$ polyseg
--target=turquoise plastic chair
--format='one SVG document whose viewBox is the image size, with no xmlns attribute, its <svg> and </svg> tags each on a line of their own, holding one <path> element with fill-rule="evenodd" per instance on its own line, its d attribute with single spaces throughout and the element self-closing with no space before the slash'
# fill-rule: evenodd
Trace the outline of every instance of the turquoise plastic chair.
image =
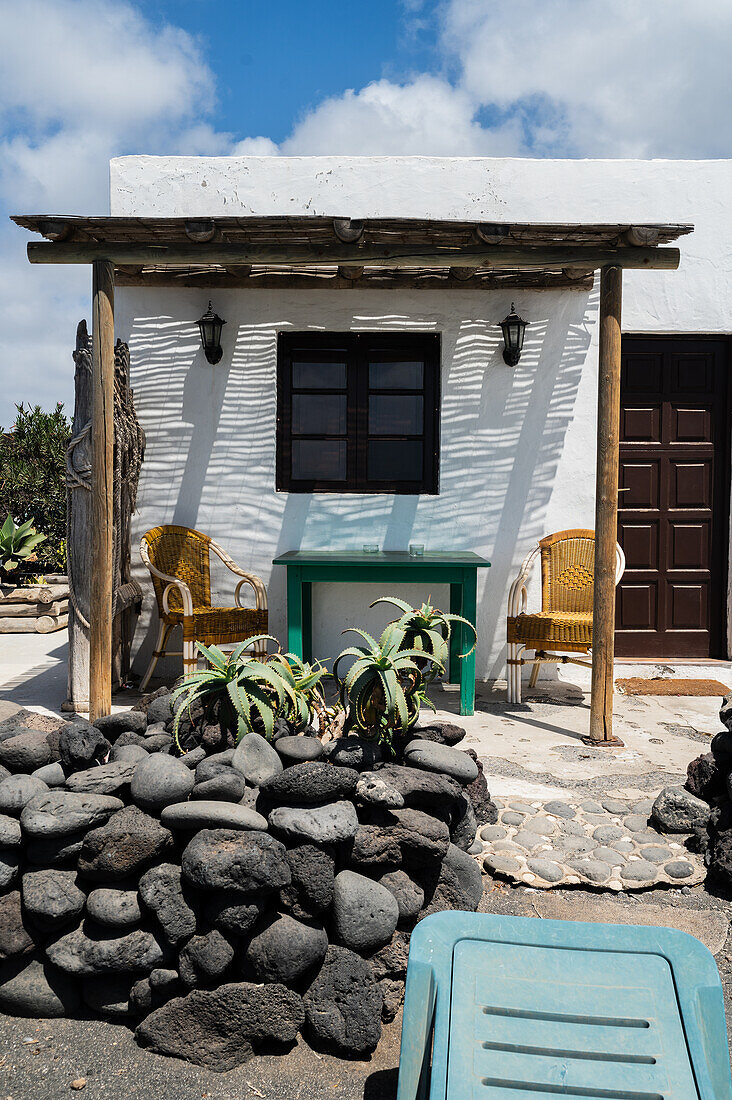
<svg viewBox="0 0 732 1100">
<path fill-rule="evenodd" d="M 415 929 L 411 938 L 402 1031 L 398 1100 L 555 1100 L 560 1096 L 581 1100 L 732 1100 L 732 1085 L 721 983 L 712 954 L 696 938 L 673 929 L 569 922 L 446 911 L 426 918 Z"/>
</svg>

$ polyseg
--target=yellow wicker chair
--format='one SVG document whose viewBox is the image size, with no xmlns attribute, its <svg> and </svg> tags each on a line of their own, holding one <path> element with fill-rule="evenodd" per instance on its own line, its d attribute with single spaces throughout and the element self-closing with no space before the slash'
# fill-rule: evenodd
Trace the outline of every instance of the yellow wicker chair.
<svg viewBox="0 0 732 1100">
<path fill-rule="evenodd" d="M 590 662 L 556 654 L 579 653 L 587 656 L 592 646 L 592 621 L 594 566 L 594 531 L 578 529 L 559 532 L 543 538 L 527 557 L 509 592 L 507 626 L 508 655 L 507 660 L 507 698 L 510 703 L 521 703 L 521 669 L 524 664 L 533 663 L 529 686 L 535 687 L 540 665 L 544 662 L 576 663 L 587 667 Z M 542 612 L 526 614 L 527 596 L 526 582 L 535 560 L 540 554 L 542 589 Z M 624 572 L 625 560 L 621 546 L 616 546 L 616 586 Z M 535 651 L 533 658 L 526 659 L 521 655 L 527 649 Z"/>
<path fill-rule="evenodd" d="M 186 676 L 195 671 L 197 663 L 195 643 L 229 645 L 268 631 L 267 593 L 264 584 L 258 577 L 242 571 L 214 540 L 199 531 L 176 525 L 163 525 L 150 530 L 143 535 L 140 546 L 140 556 L 152 575 L 160 620 L 158 638 L 150 664 L 140 684 L 140 691 L 147 686 L 158 660 L 166 651 L 167 640 L 174 627 L 183 625 L 183 669 Z M 211 607 L 210 551 L 214 552 L 229 570 L 241 578 L 236 587 L 233 607 Z M 241 607 L 240 590 L 246 583 L 254 590 L 256 607 L 252 609 Z M 262 656 L 265 651 L 263 642 L 255 647 L 256 656 Z M 182 655 L 180 650 L 172 655 Z"/>
</svg>

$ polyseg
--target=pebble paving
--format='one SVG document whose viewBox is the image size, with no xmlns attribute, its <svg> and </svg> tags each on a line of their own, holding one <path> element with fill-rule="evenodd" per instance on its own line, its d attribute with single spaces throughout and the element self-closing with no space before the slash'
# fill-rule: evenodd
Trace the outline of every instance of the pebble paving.
<svg viewBox="0 0 732 1100">
<path fill-rule="evenodd" d="M 693 885 L 703 882 L 706 872 L 702 860 L 685 848 L 683 835 L 658 833 L 649 817 L 653 801 L 627 802 L 611 797 L 600 802 L 560 800 L 531 802 L 522 799 L 493 798 L 499 810 L 498 823 L 482 827 L 477 836 L 483 848 L 478 857 L 487 872 L 533 887 L 546 889 L 557 886 L 586 885 L 613 891 L 637 890 L 663 884 L 676 886 Z"/>
</svg>

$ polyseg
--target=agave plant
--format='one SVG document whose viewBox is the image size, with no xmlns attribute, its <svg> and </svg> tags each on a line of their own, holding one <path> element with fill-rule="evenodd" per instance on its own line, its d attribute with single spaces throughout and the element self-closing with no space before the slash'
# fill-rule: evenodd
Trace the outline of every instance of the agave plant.
<svg viewBox="0 0 732 1100">
<path fill-rule="evenodd" d="M 330 674 L 320 661 L 309 663 L 293 653 L 277 653 L 268 658 L 267 665 L 276 671 L 290 686 L 292 690 L 291 708 L 280 716 L 285 717 L 296 729 L 301 729 L 311 724 L 315 714 L 323 714 L 327 709 L 322 688 L 322 680 Z"/>
<path fill-rule="evenodd" d="M 33 551 L 40 543 L 46 540 L 47 536 L 38 532 L 33 525 L 33 518 L 17 527 L 10 513 L 0 528 L 0 573 L 8 575 L 15 571 L 22 562 L 31 562 L 37 559 Z"/>
<path fill-rule="evenodd" d="M 390 625 L 404 633 L 404 647 L 420 651 L 420 655 L 417 660 L 427 684 L 448 666 L 449 644 L 453 629 L 456 624 L 461 624 L 469 629 L 473 636 L 473 645 L 461 657 L 465 657 L 472 653 L 477 641 L 475 626 L 465 618 L 455 614 L 443 612 L 429 603 L 423 603 L 420 608 L 414 608 L 408 603 L 396 597 L 381 597 L 371 605 L 387 604 L 393 606 L 403 614 Z M 427 661 L 428 656 L 433 660 Z"/>
<path fill-rule="evenodd" d="M 275 718 L 288 716 L 295 712 L 297 705 L 292 673 L 284 674 L 284 667 L 271 661 L 262 661 L 251 655 L 245 655 L 245 650 L 260 641 L 277 640 L 268 635 L 258 635 L 241 642 L 228 656 L 218 646 L 206 646 L 197 642 L 197 647 L 208 663 L 208 668 L 193 673 L 170 696 L 175 709 L 174 736 L 179 749 L 178 733 L 181 719 L 186 711 L 190 717 L 192 704 L 201 703 L 209 716 L 216 710 L 219 720 L 230 728 L 236 728 L 238 739 L 248 732 L 262 732 L 269 738 L 273 737 Z"/>
<path fill-rule="evenodd" d="M 345 728 L 358 730 L 389 745 L 395 731 L 406 733 L 418 717 L 420 706 L 424 704 L 434 708 L 424 693 L 424 677 L 418 659 L 432 666 L 437 659 L 421 650 L 404 647 L 405 633 L 394 624 L 389 624 L 377 642 L 367 631 L 352 627 L 343 633 L 353 632 L 361 636 L 367 644 L 348 647 L 341 652 L 334 662 L 333 675 L 339 685 L 341 702 L 349 707 Z M 339 676 L 338 667 L 343 660 L 350 657 L 355 659 L 344 677 Z"/>
</svg>

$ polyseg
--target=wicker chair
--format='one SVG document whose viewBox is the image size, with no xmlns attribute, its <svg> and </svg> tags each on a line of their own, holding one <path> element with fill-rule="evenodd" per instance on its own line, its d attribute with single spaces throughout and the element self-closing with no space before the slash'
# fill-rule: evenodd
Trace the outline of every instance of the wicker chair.
<svg viewBox="0 0 732 1100">
<path fill-rule="evenodd" d="M 166 644 L 173 627 L 183 625 L 183 669 L 186 677 L 195 671 L 197 663 L 195 643 L 229 645 L 268 631 L 267 593 L 262 579 L 242 571 L 213 539 L 199 531 L 180 526 L 166 525 L 149 530 L 142 536 L 139 553 L 152 576 L 160 620 L 158 638 L 150 664 L 140 684 L 141 692 L 147 686 L 158 660 L 166 651 Z M 214 552 L 229 570 L 241 578 L 236 587 L 234 597 L 235 607 L 211 607 L 210 551 Z M 254 590 L 256 606 L 253 610 L 241 606 L 240 590 L 246 583 Z M 255 647 L 256 656 L 264 656 L 264 642 Z M 180 650 L 172 655 L 182 655 Z"/>
<path fill-rule="evenodd" d="M 510 703 L 521 703 L 521 669 L 524 664 L 533 663 L 529 686 L 535 687 L 540 665 L 545 662 L 575 663 L 587 667 L 590 662 L 557 654 L 578 653 L 587 656 L 592 646 L 594 555 L 594 531 L 578 529 L 559 532 L 543 538 L 527 557 L 509 592 L 507 626 L 508 655 L 507 660 L 507 698 Z M 527 578 L 538 554 L 541 559 L 542 591 L 542 609 L 539 613 L 527 614 Z M 625 560 L 622 549 L 616 545 L 616 586 L 624 572 Z M 534 657 L 527 659 L 522 656 L 525 649 L 534 650 Z"/>
</svg>

